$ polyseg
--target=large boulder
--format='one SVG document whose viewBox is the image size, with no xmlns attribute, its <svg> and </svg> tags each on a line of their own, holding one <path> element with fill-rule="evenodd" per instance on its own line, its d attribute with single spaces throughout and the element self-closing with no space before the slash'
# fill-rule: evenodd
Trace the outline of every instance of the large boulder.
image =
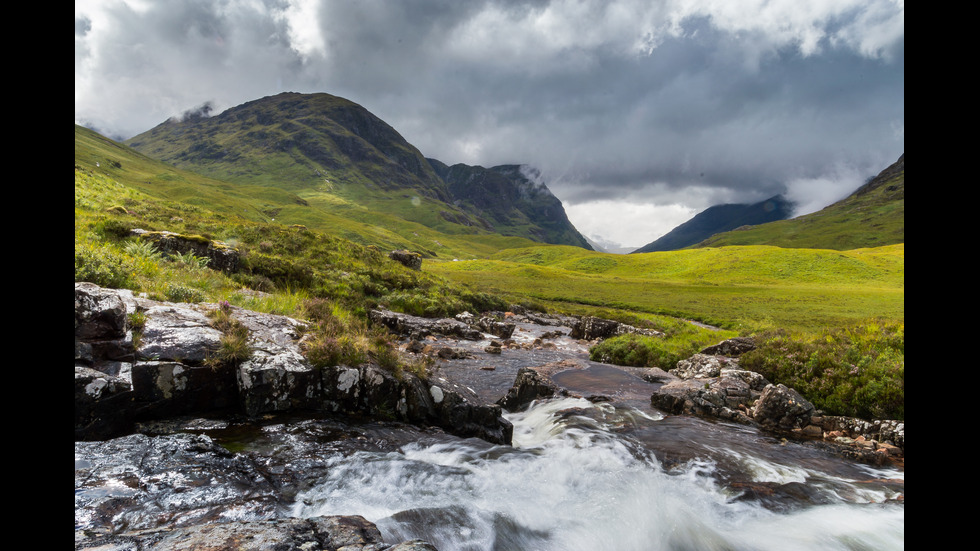
<svg viewBox="0 0 980 551">
<path fill-rule="evenodd" d="M 190 254 L 194 256 L 208 259 L 208 267 L 215 270 L 232 273 L 238 271 L 240 264 L 240 254 L 237 249 L 223 242 L 211 240 L 199 235 L 187 235 L 166 231 L 149 231 L 141 229 L 134 229 L 131 233 L 140 239 L 154 244 L 160 251 L 169 256 Z"/>
<path fill-rule="evenodd" d="M 422 258 L 421 254 L 405 250 L 397 250 L 389 252 L 389 258 L 396 261 L 409 268 L 416 270 L 421 270 L 422 262 Z"/>
<path fill-rule="evenodd" d="M 740 369 L 737 358 L 700 353 L 678 362 L 676 367 L 668 373 L 677 378 L 667 382 L 651 395 L 651 405 L 671 414 L 692 414 L 729 420 L 751 424 L 750 407 L 758 399 L 768 382 L 760 374 Z"/>
<path fill-rule="evenodd" d="M 752 412 L 753 419 L 764 426 L 785 430 L 791 430 L 805 427 L 810 424 L 813 415 L 815 411 L 815 407 L 794 389 L 787 387 L 782 384 L 774 385 L 770 384 L 765 387 Z"/>
</svg>

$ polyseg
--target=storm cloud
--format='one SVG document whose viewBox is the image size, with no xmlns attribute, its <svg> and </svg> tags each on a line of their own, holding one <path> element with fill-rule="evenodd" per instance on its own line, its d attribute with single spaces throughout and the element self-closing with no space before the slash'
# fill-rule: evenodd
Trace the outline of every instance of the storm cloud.
<svg viewBox="0 0 980 551">
<path fill-rule="evenodd" d="M 229 0 L 224 2 L 120 0 L 75 3 L 75 120 L 113 137 L 124 139 L 205 104 L 214 112 L 281 91 L 330 93 L 355 101 L 385 120 L 430 158 L 486 166 L 516 162 L 536 166 L 582 233 L 624 245 L 642 246 L 711 204 L 756 201 L 785 192 L 808 213 L 844 196 L 904 153 L 904 3 L 888 0 L 629 1 L 585 0 L 459 2 L 434 0 L 399 1 Z"/>
</svg>

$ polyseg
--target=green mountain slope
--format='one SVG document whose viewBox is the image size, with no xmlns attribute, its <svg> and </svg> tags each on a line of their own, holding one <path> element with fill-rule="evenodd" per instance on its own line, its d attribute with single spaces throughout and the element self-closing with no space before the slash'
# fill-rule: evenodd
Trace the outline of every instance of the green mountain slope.
<svg viewBox="0 0 980 551">
<path fill-rule="evenodd" d="M 88 129 L 75 125 L 75 168 L 106 176 L 119 183 L 155 198 L 203 208 L 223 217 L 269 223 L 284 227 L 297 223 L 363 245 L 374 245 L 383 249 L 412 249 L 430 257 L 462 257 L 484 256 L 505 248 L 531 246 L 534 242 L 524 238 L 487 233 L 476 235 L 445 234 L 421 224 L 351 204 L 341 209 L 326 208 L 291 191 L 273 186 L 233 183 L 200 175 L 151 158 Z M 346 216 L 354 211 L 359 216 Z"/>
<path fill-rule="evenodd" d="M 565 232 L 545 230 L 554 222 L 523 206 L 513 207 L 524 217 L 502 218 L 452 194 L 451 186 L 437 174 L 430 163 L 392 127 L 354 102 L 327 94 L 284 93 L 242 104 L 213 117 L 194 117 L 168 121 L 125 142 L 146 155 L 213 178 L 244 185 L 264 186 L 294 193 L 312 208 L 371 225 L 381 225 L 409 240 L 419 233 L 416 224 L 447 235 L 488 236 L 494 234 L 521 237 L 538 241 L 560 239 L 577 232 L 565 218 Z M 280 213 L 279 218 L 292 223 L 314 224 L 293 210 Z M 377 216 L 379 212 L 388 217 L 382 225 Z M 580 246 L 577 241 L 549 241 Z M 436 248 L 429 244 L 421 250 L 434 252 Z"/>
<path fill-rule="evenodd" d="M 848 197 L 817 212 L 795 218 L 740 229 L 715 235 L 699 243 L 695 247 L 719 247 L 737 245 L 770 245 L 792 248 L 814 248 L 844 250 L 882 246 L 904 242 L 904 153 L 898 160 Z"/>
<path fill-rule="evenodd" d="M 778 195 L 754 204 L 729 204 L 712 206 L 696 215 L 686 222 L 678 226 L 657 240 L 634 251 L 636 253 L 677 250 L 696 244 L 718 233 L 732 230 L 747 225 L 756 225 L 788 218 L 792 214 L 793 204 L 781 196 Z"/>
</svg>

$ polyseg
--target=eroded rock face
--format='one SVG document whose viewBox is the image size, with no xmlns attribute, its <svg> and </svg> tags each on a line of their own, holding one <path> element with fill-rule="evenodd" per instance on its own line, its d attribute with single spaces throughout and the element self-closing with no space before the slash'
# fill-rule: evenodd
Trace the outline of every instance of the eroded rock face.
<svg viewBox="0 0 980 551">
<path fill-rule="evenodd" d="M 283 316 L 256 313 L 227 305 L 220 306 L 248 329 L 251 356 L 236 366 L 208 361 L 221 344 L 222 333 L 211 326 L 207 313 L 218 305 L 161 303 L 133 297 L 125 292 L 100 289 L 92 284 L 76 284 L 76 344 L 75 423 L 76 439 L 108 438 L 124 433 L 137 421 L 184 415 L 222 414 L 242 412 L 249 416 L 292 411 L 316 411 L 363 414 L 441 427 L 449 433 L 486 439 L 494 443 L 510 444 L 512 428 L 497 404 L 486 404 L 456 388 L 445 386 L 434 393 L 433 384 L 407 372 L 399 376 L 372 363 L 355 366 L 313 366 L 305 359 L 299 342 L 305 323 Z M 462 336 L 483 335 L 477 330 L 457 320 L 443 320 L 432 327 Z M 139 308 L 146 316 L 137 345 L 126 327 L 126 312 Z M 115 361 L 105 355 L 129 356 L 130 362 Z"/>
</svg>

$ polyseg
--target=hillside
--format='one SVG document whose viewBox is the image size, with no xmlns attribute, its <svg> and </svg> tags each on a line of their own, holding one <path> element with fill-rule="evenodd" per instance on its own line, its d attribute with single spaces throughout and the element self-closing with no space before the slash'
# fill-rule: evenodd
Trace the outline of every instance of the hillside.
<svg viewBox="0 0 980 551">
<path fill-rule="evenodd" d="M 636 253 L 677 250 L 696 244 L 718 233 L 729 231 L 747 225 L 756 225 L 789 218 L 795 205 L 779 195 L 754 204 L 728 204 L 712 206 L 696 215 L 688 221 L 678 226 L 657 240 L 634 251 Z"/>
<path fill-rule="evenodd" d="M 718 234 L 698 243 L 696 247 L 719 247 L 737 245 L 772 245 L 782 247 L 846 250 L 904 243 L 904 153 L 899 159 L 849 196 L 817 212 L 787 220 L 778 221 Z"/>
<path fill-rule="evenodd" d="M 378 224 L 410 241 L 420 233 L 415 224 L 446 235 L 499 235 L 519 237 L 541 242 L 587 246 L 564 216 L 564 210 L 552 208 L 556 198 L 551 193 L 513 197 L 521 204 L 501 204 L 499 199 L 489 211 L 472 198 L 492 196 L 496 190 L 479 188 L 485 183 L 492 186 L 497 183 L 480 180 L 473 186 L 452 185 L 439 176 L 425 157 L 392 127 L 355 102 L 327 94 L 284 93 L 249 102 L 212 117 L 194 116 L 180 120 L 172 119 L 125 142 L 145 155 L 200 174 L 237 184 L 268 187 L 293 193 L 303 201 L 300 205 L 371 225 Z M 275 217 L 288 223 L 317 224 L 296 208 L 282 208 Z M 442 239 L 436 237 L 416 248 L 428 255 L 436 252 Z M 381 225 L 376 213 L 383 213 L 389 218 Z"/>
<path fill-rule="evenodd" d="M 544 184 L 528 178 L 538 176 L 533 169 L 516 165 L 505 165 L 489 168 L 459 164 L 449 166 L 435 159 L 427 160 L 446 184 L 456 204 L 463 206 L 470 212 L 479 213 L 490 230 L 513 235 L 530 235 L 537 241 L 554 244 L 567 244 L 591 250 L 590 244 L 570 223 L 561 203 Z"/>
</svg>

